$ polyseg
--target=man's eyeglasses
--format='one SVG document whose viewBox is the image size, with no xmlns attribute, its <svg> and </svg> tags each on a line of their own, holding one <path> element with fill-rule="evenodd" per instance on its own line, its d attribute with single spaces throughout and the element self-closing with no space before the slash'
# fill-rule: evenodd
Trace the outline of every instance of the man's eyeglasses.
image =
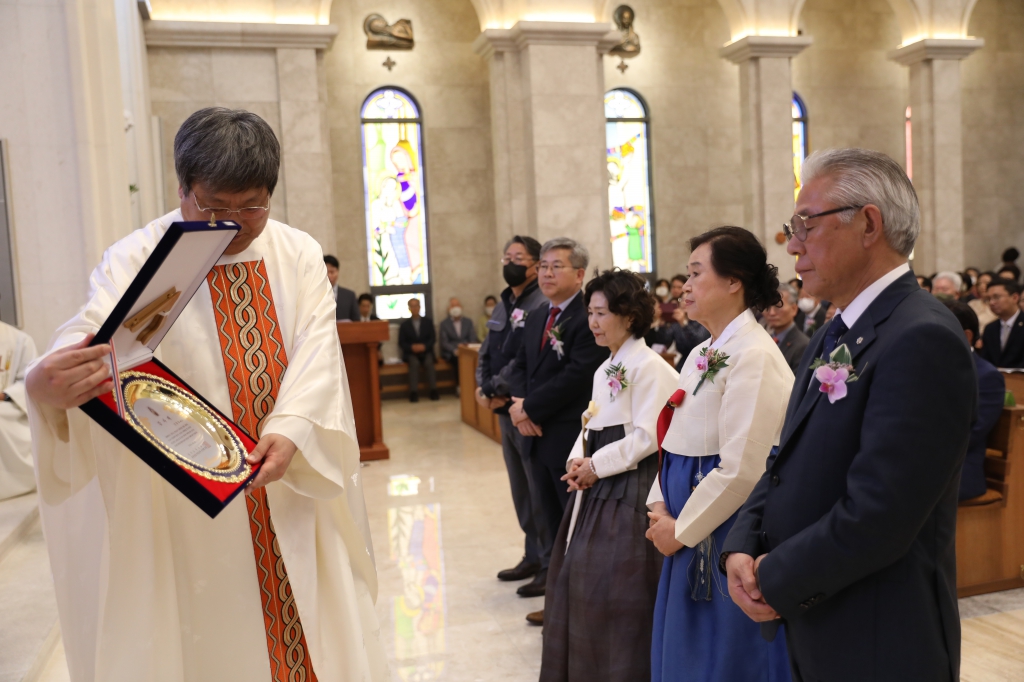
<svg viewBox="0 0 1024 682">
<path fill-rule="evenodd" d="M 198 210 L 211 218 L 218 217 L 221 219 L 229 219 L 232 214 L 238 214 L 241 219 L 248 220 L 252 220 L 261 218 L 270 210 L 270 200 L 269 196 L 267 206 L 257 207 L 249 207 L 233 210 L 225 208 L 203 208 L 198 203 L 198 199 L 193 191 L 193 196 L 195 204 Z"/>
<path fill-rule="evenodd" d="M 547 263 L 541 263 L 538 267 L 538 271 L 541 273 L 549 272 L 549 271 L 553 274 L 557 275 L 564 270 L 569 269 L 568 267 L 560 263 L 549 264 Z"/>
<path fill-rule="evenodd" d="M 790 223 L 784 224 L 783 231 L 785 237 L 788 242 L 795 236 L 800 242 L 804 242 L 807 237 L 807 233 L 815 227 L 807 227 L 806 222 L 812 219 L 851 210 L 858 210 L 864 206 L 846 206 L 826 211 L 811 215 L 804 215 L 796 214 L 792 216 Z"/>
</svg>

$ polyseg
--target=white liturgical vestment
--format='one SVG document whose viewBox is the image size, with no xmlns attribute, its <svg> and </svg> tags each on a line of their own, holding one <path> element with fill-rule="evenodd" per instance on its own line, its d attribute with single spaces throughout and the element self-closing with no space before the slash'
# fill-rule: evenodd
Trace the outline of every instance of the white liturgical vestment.
<svg viewBox="0 0 1024 682">
<path fill-rule="evenodd" d="M 335 303 L 318 243 L 304 233 L 270 219 L 262 235 L 241 254 L 221 257 L 217 267 L 238 263 L 264 274 L 270 292 L 260 289 L 274 309 L 286 363 L 273 409 L 262 424 L 262 433 L 288 436 L 299 448 L 284 478 L 266 486 L 266 496 L 306 645 L 297 655 L 292 642 L 282 656 L 269 652 L 271 616 L 265 617 L 266 578 L 258 578 L 246 496 L 241 494 L 213 520 L 77 408 L 64 412 L 30 403 L 43 520 L 56 588 L 62 633 L 72 682 L 262 682 L 295 677 L 282 673 L 282 657 L 307 656 L 319 682 L 381 682 L 389 676 L 375 612 L 376 576 L 365 511 L 351 401 L 335 323 Z M 234 414 L 225 363 L 210 284 L 205 280 L 157 349 L 157 357 L 223 413 Z M 67 346 L 98 330 L 168 227 L 183 218 L 177 209 L 110 247 L 92 274 L 88 304 L 58 331 L 51 349 Z"/>
<path fill-rule="evenodd" d="M 36 356 L 36 349 L 32 338 L 27 334 L 8 324 L 0 322 L 0 390 L 7 398 L 0 403 L 0 501 L 32 491 L 36 486 L 32 460 L 30 429 L 27 414 L 26 396 L 24 382 L 27 369 Z"/>
</svg>

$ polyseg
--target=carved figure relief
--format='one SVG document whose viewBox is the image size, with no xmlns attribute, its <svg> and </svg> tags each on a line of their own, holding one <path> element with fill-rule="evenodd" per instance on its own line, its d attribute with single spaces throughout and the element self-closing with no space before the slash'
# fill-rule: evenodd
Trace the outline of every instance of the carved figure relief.
<svg viewBox="0 0 1024 682">
<path fill-rule="evenodd" d="M 364 31 L 367 36 L 367 49 L 406 50 L 411 50 L 414 46 L 413 30 L 411 21 L 407 19 L 400 19 L 390 26 L 384 17 L 378 14 L 370 14 L 364 21 Z"/>
<path fill-rule="evenodd" d="M 621 5 L 613 12 L 613 18 L 622 36 L 622 41 L 616 45 L 610 50 L 610 54 L 617 55 L 624 59 L 635 57 L 639 54 L 641 49 L 639 37 L 634 30 L 633 23 L 635 16 L 634 10 L 629 5 Z"/>
</svg>

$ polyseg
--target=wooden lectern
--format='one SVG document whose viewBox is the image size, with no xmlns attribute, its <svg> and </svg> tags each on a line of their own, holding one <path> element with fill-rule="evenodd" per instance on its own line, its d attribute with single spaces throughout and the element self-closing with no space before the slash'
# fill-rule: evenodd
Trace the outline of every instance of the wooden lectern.
<svg viewBox="0 0 1024 682">
<path fill-rule="evenodd" d="M 383 320 L 367 322 L 337 322 L 338 337 L 341 343 L 352 401 L 361 461 L 389 459 L 389 450 L 383 441 L 382 432 L 380 380 L 378 358 L 378 344 L 389 339 L 389 323 Z"/>
</svg>

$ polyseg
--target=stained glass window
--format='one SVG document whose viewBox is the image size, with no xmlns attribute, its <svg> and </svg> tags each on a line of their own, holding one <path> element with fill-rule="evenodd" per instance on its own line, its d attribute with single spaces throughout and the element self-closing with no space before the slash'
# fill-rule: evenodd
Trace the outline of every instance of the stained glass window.
<svg viewBox="0 0 1024 682">
<path fill-rule="evenodd" d="M 909 105 L 905 112 L 905 143 L 906 165 L 906 171 L 908 178 L 912 180 L 912 174 L 913 170 L 912 161 L 912 111 Z"/>
<path fill-rule="evenodd" d="M 793 164 L 795 180 L 794 189 L 794 201 L 799 194 L 801 187 L 801 169 L 803 161 L 808 156 L 807 119 L 806 106 L 798 94 L 794 92 L 792 100 L 792 124 L 793 146 Z"/>
<path fill-rule="evenodd" d="M 611 240 L 614 266 L 640 273 L 651 273 L 655 270 L 652 246 L 653 214 L 651 196 L 649 145 L 649 120 L 645 103 L 637 93 L 626 89 L 614 89 L 605 94 L 607 161 Z"/>
<path fill-rule="evenodd" d="M 381 302 L 395 303 L 390 310 L 396 318 L 409 316 L 404 304 L 414 293 L 428 302 L 430 277 L 425 183 L 423 172 L 422 122 L 418 105 L 410 94 L 399 88 L 377 89 L 366 98 L 361 109 L 364 183 L 370 289 L 377 298 L 377 313 L 382 318 L 390 317 L 381 306 Z M 397 311 L 399 301 L 403 310 Z"/>
</svg>

